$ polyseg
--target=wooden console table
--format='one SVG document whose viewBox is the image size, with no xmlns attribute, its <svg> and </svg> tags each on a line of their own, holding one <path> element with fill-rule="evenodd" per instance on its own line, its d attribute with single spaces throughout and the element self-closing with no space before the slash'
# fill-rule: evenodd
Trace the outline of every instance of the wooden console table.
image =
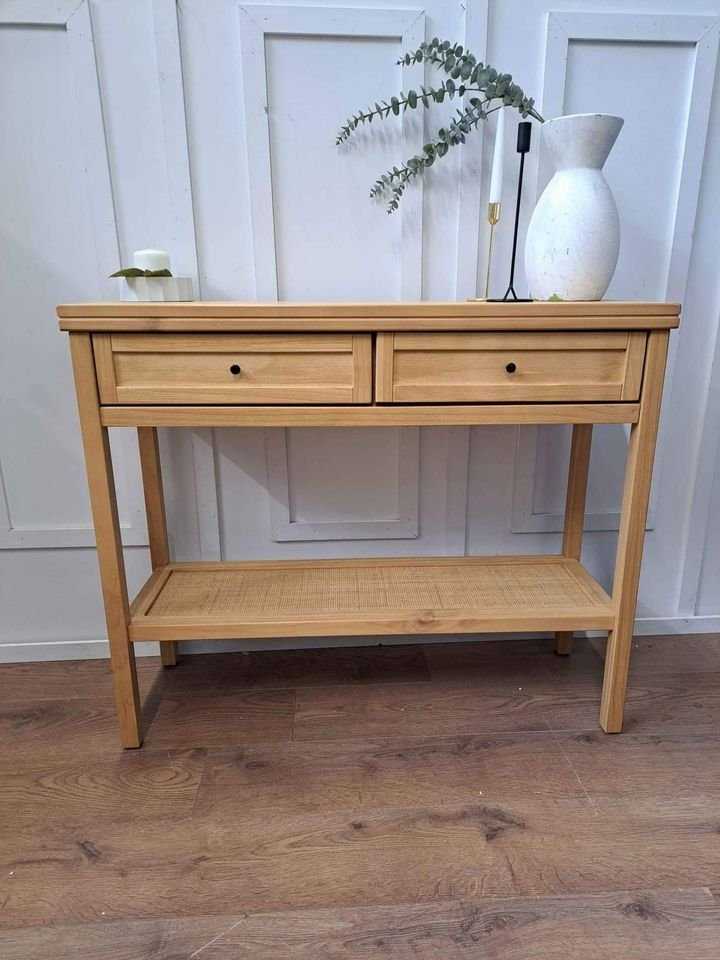
<svg viewBox="0 0 720 960">
<path fill-rule="evenodd" d="M 492 303 L 267 304 L 198 302 L 194 303 L 91 303 L 59 306 L 60 327 L 69 333 L 105 607 L 122 744 L 137 748 L 142 740 L 133 642 L 160 640 L 163 665 L 173 666 L 178 640 L 357 635 L 554 631 L 558 653 L 569 653 L 573 630 L 598 629 L 609 631 L 600 717 L 605 732 L 621 731 L 646 516 L 670 328 L 679 325 L 679 305 L 654 302 L 496 304 Z M 560 555 L 292 562 L 173 563 L 169 555 L 156 427 L 218 426 L 358 426 L 544 424 L 573 424 L 563 544 Z M 631 427 L 613 591 L 610 597 L 579 563 L 593 423 L 630 423 Z M 128 598 L 107 428 L 137 427 L 153 572 L 132 604 Z"/>
</svg>

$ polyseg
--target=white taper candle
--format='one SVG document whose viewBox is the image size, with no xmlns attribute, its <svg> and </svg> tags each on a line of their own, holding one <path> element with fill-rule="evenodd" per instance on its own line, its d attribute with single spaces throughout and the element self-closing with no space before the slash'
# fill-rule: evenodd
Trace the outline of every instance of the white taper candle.
<svg viewBox="0 0 720 960">
<path fill-rule="evenodd" d="M 497 119 L 494 148 L 490 188 L 488 203 L 500 203 L 502 199 L 503 179 L 504 132 L 505 122 L 505 109 L 504 107 L 497 111 Z"/>
</svg>

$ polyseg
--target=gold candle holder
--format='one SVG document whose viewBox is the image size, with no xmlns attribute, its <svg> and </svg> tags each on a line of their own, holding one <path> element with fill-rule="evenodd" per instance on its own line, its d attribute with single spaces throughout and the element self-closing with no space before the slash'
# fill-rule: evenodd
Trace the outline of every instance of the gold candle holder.
<svg viewBox="0 0 720 960">
<path fill-rule="evenodd" d="M 487 218 L 490 225 L 490 233 L 487 264 L 485 290 L 485 300 L 489 295 L 489 285 L 491 266 L 495 225 L 499 222 L 501 214 L 501 202 L 492 202 L 488 204 Z"/>
</svg>

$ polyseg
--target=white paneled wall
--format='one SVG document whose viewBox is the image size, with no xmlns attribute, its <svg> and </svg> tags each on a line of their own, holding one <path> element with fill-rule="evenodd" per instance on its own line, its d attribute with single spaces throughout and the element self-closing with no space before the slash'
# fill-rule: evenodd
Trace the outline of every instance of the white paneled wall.
<svg viewBox="0 0 720 960">
<path fill-rule="evenodd" d="M 720 629 L 720 368 L 718 343 L 720 207 L 720 100 L 716 85 L 720 0 L 691 12 L 678 0 L 639 0 L 635 3 L 531 0 L 459 0 L 294 4 L 200 0 L 8 0 L 0 6 L 0 294 L 2 309 L 0 381 L 0 660 L 103 655 L 104 630 L 67 349 L 53 316 L 56 302 L 113 296 L 106 276 L 141 245 L 169 248 L 176 271 L 193 276 L 200 297 L 218 299 L 358 299 L 459 298 L 475 295 L 485 272 L 488 236 L 484 216 L 492 133 L 475 135 L 407 193 L 399 215 L 389 217 L 366 194 L 379 171 L 415 151 L 454 105 L 372 126 L 338 150 L 333 137 L 344 116 L 370 101 L 423 82 L 422 69 L 397 67 L 399 53 L 436 34 L 459 42 L 515 77 L 539 101 L 543 114 L 596 111 L 619 113 L 627 121 L 606 168 L 622 214 L 623 248 L 610 296 L 676 298 L 684 301 L 683 330 L 674 336 L 639 606 L 639 630 L 682 632 Z M 432 428 L 400 430 L 165 431 L 162 438 L 173 549 L 178 559 L 548 551 L 558 547 L 568 443 L 566 429 Z M 603 580 L 611 569 L 626 437 L 622 428 L 597 428 L 587 518 L 586 561 Z M 133 431 L 113 436 L 129 581 L 136 588 L 149 567 Z M 548 175 L 537 125 L 528 167 L 524 220 Z M 504 291 L 512 228 L 508 215 L 498 229 L 492 283 L 495 293 Z M 505 209 L 511 209 L 516 155 L 508 141 Z"/>
</svg>

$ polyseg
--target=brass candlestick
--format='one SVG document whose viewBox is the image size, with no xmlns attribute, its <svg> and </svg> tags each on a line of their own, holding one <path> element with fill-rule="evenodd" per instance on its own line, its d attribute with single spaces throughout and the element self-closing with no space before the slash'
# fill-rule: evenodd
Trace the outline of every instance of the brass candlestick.
<svg viewBox="0 0 720 960">
<path fill-rule="evenodd" d="M 488 204 L 487 218 L 490 225 L 490 232 L 485 289 L 485 299 L 487 299 L 489 294 L 489 285 L 495 225 L 499 222 L 501 213 L 501 203 L 499 202 L 492 202 Z"/>
</svg>

